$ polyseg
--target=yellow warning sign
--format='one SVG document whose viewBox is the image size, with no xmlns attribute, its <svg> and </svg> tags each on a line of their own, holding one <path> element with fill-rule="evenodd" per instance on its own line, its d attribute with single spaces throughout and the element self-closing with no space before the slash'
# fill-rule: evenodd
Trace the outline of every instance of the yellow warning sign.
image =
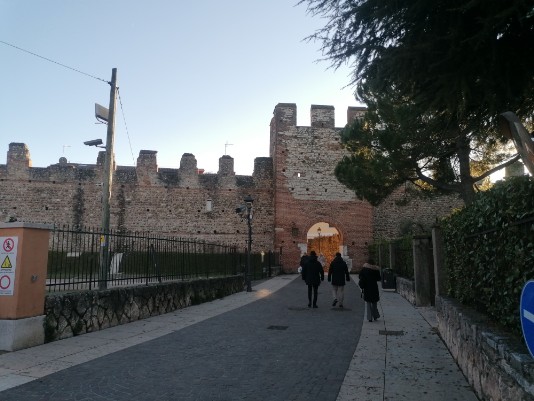
<svg viewBox="0 0 534 401">
<path fill-rule="evenodd" d="M 1 268 L 4 269 L 11 269 L 13 267 L 8 255 L 7 254 L 4 260 L 1 265 Z"/>
</svg>

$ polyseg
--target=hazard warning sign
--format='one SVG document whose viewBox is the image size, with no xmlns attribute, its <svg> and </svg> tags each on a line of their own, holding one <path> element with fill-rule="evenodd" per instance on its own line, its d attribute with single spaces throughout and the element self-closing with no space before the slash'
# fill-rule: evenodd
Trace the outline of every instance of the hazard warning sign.
<svg viewBox="0 0 534 401">
<path fill-rule="evenodd" d="M 1 243 L 0 252 L 0 296 L 12 296 L 14 292 L 14 288 L 16 271 L 16 259 L 18 243 L 18 237 L 0 237 L 0 245 Z"/>
<path fill-rule="evenodd" d="M 9 257 L 9 255 L 6 255 L 4 260 L 1 265 L 1 268 L 4 269 L 12 269 L 12 267 L 13 267 Z"/>
</svg>

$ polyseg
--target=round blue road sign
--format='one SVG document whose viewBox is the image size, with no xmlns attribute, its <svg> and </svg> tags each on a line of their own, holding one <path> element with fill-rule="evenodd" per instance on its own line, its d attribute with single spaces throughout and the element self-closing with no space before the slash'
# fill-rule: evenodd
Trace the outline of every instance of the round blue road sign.
<svg viewBox="0 0 534 401">
<path fill-rule="evenodd" d="M 532 357 L 534 358 L 534 280 L 529 280 L 525 285 L 523 289 L 521 294 L 520 307 L 520 315 L 523 334 L 526 343 L 529 351 Z"/>
</svg>

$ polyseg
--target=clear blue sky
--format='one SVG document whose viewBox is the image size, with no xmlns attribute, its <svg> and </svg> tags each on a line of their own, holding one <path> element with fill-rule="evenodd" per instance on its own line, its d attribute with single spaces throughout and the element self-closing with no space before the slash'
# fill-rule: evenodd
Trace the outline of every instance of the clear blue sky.
<svg viewBox="0 0 534 401">
<path fill-rule="evenodd" d="M 112 68 L 118 68 L 118 83 L 127 130 L 119 103 L 116 124 L 115 154 L 118 165 L 134 165 L 140 150 L 157 150 L 159 168 L 178 168 L 183 152 L 196 155 L 198 167 L 210 172 L 218 172 L 218 158 L 225 154 L 225 143 L 230 143 L 226 153 L 233 157 L 236 174 L 252 174 L 254 157 L 269 157 L 269 125 L 275 105 L 280 102 L 297 104 L 299 125 L 309 125 L 309 111 L 312 104 L 333 105 L 336 110 L 336 126 L 345 126 L 347 106 L 357 106 L 352 89 L 346 87 L 350 79 L 350 68 L 329 69 L 329 62 L 317 62 L 322 56 L 317 43 L 303 41 L 305 37 L 324 25 L 325 21 L 307 15 L 305 6 L 295 6 L 296 0 L 231 0 L 227 1 L 127 0 L 0 0 L 0 40 L 14 45 L 106 81 L 110 81 Z M 100 138 L 105 142 L 106 125 L 95 124 L 94 103 L 109 106 L 109 84 L 68 69 L 0 43 L 1 94 L 0 99 L 0 164 L 5 164 L 9 142 L 23 142 L 29 146 L 33 167 L 44 167 L 56 163 L 63 156 L 73 163 L 96 164 L 98 149 L 82 145 L 84 141 Z"/>
</svg>

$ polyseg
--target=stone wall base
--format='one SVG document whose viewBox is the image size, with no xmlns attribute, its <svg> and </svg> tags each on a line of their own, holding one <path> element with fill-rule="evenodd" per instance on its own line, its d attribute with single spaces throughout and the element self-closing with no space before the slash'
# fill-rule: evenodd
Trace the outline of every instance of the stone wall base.
<svg viewBox="0 0 534 401">
<path fill-rule="evenodd" d="M 454 358 L 466 377 L 469 383 L 481 400 L 520 401 L 534 401 L 534 361 L 526 347 L 520 340 L 500 331 L 493 327 L 485 316 L 470 309 L 449 298 L 436 296 L 436 304 L 439 333 Z"/>
<path fill-rule="evenodd" d="M 416 303 L 415 290 L 415 284 L 413 280 L 409 280 L 405 278 L 397 276 L 396 279 L 396 291 L 413 305 L 417 304 Z"/>
<path fill-rule="evenodd" d="M 232 294 L 243 291 L 244 281 L 242 274 L 238 276 L 156 284 L 152 285 L 119 288 L 100 291 L 99 290 L 47 295 L 45 302 L 45 341 L 49 342 L 103 329 L 171 312 L 188 306 L 219 299 Z"/>
<path fill-rule="evenodd" d="M 44 343 L 44 333 L 43 326 L 45 315 L 21 319 L 5 320 L 0 320 L 0 351 L 14 351 L 40 345 Z"/>
<path fill-rule="evenodd" d="M 462 305 L 453 299 L 437 295 L 435 299 L 439 333 L 449 351 L 478 397 L 484 401 L 534 401 L 534 360 L 521 340 L 499 330 L 491 324 L 486 316 Z M 397 292 L 410 302 L 415 305 L 415 287 L 413 281 L 403 278 L 397 277 Z"/>
</svg>

